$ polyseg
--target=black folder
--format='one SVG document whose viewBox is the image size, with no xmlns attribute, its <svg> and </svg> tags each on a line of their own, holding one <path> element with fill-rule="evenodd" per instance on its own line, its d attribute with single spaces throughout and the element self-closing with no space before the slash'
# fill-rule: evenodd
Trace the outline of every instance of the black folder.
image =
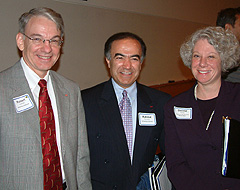
<svg viewBox="0 0 240 190">
<path fill-rule="evenodd" d="M 223 161 L 222 175 L 226 177 L 235 178 L 236 178 L 240 179 L 240 121 L 233 119 L 229 117 L 223 118 L 224 128 L 224 140 L 225 144 L 224 148 Z"/>
</svg>

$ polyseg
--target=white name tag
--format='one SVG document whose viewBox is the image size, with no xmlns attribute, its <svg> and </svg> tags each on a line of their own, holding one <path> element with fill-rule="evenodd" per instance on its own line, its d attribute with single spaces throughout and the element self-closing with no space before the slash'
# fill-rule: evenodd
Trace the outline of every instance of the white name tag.
<svg viewBox="0 0 240 190">
<path fill-rule="evenodd" d="M 13 100 L 15 107 L 17 113 L 20 113 L 28 110 L 34 107 L 34 105 L 29 95 L 28 94 L 24 94 L 24 95 L 17 97 L 13 98 Z"/>
<path fill-rule="evenodd" d="M 142 126 L 156 126 L 156 117 L 155 113 L 138 113 L 139 121 L 139 125 Z"/>
<path fill-rule="evenodd" d="M 186 119 L 191 120 L 192 118 L 192 108 L 183 108 L 174 106 L 174 112 L 177 119 Z"/>
</svg>

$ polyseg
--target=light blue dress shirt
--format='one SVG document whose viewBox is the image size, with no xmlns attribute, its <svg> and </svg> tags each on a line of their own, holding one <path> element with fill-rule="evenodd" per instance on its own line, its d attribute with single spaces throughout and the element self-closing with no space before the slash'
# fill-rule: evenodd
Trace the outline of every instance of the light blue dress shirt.
<svg viewBox="0 0 240 190">
<path fill-rule="evenodd" d="M 126 90 L 131 103 L 132 108 L 132 112 L 133 130 L 133 138 L 132 149 L 134 153 L 134 149 L 135 135 L 136 131 L 137 115 L 137 86 L 135 81 L 130 87 L 129 87 L 125 89 L 117 84 L 112 77 L 112 82 L 116 97 L 117 97 L 118 105 L 119 105 L 123 97 L 122 92 L 123 94 L 123 90 Z"/>
</svg>

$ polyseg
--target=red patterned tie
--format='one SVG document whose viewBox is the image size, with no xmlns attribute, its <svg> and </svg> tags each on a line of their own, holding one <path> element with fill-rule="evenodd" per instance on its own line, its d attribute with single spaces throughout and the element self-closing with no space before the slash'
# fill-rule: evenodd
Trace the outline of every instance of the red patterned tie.
<svg viewBox="0 0 240 190">
<path fill-rule="evenodd" d="M 47 83 L 45 80 L 41 79 L 38 84 L 39 84 L 40 88 L 39 97 L 39 110 L 40 124 L 41 134 L 42 148 L 43 160 L 44 182 L 44 190 L 61 190 L 62 188 L 62 178 L 60 160 L 57 144 L 56 139 L 55 124 L 53 112 L 50 99 L 48 94 L 47 87 Z"/>
</svg>

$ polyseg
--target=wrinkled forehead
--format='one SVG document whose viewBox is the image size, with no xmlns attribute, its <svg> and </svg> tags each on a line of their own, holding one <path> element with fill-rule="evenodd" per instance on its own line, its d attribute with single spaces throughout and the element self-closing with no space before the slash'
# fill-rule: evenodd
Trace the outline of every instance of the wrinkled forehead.
<svg viewBox="0 0 240 190">
<path fill-rule="evenodd" d="M 32 34 L 48 34 L 48 33 L 52 35 L 59 35 L 60 37 L 61 32 L 58 28 L 55 22 L 51 20 L 46 17 L 42 16 L 35 16 L 30 19 L 25 28 L 25 33 Z"/>
</svg>

